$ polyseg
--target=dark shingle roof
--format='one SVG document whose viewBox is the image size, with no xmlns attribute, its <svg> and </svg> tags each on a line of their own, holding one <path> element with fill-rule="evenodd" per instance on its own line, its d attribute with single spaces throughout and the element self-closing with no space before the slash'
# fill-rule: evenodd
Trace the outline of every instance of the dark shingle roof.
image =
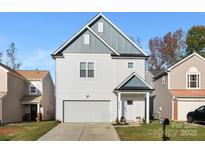
<svg viewBox="0 0 205 154">
<path fill-rule="evenodd" d="M 157 76 L 155 75 L 159 74 L 165 70 L 166 69 L 148 69 L 149 72 L 152 73 L 153 76 Z"/>
</svg>

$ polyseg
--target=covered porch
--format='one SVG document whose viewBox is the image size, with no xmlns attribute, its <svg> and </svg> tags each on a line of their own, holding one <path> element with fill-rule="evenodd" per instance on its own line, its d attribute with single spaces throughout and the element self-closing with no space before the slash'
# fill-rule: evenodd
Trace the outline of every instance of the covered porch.
<svg viewBox="0 0 205 154">
<path fill-rule="evenodd" d="M 42 119 L 43 115 L 43 106 L 41 104 L 42 96 L 24 96 L 22 100 L 21 99 L 21 104 L 24 105 L 24 113 L 23 120 L 28 121 L 34 121 L 38 120 L 37 121 Z"/>
<path fill-rule="evenodd" d="M 149 102 L 150 96 L 150 92 L 154 91 L 153 90 L 153 88 L 146 83 L 138 74 L 134 73 L 133 73 L 116 88 L 115 91 L 117 94 L 117 117 L 120 122 L 123 118 L 127 120 L 125 121 L 132 122 L 141 122 L 146 121 L 146 123 L 149 123 L 150 121 L 150 104 L 149 106 L 150 100 Z"/>
</svg>

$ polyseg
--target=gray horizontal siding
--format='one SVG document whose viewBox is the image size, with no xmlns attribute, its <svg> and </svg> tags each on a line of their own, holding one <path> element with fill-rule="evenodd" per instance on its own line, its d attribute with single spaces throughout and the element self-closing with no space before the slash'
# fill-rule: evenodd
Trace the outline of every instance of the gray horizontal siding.
<svg viewBox="0 0 205 154">
<path fill-rule="evenodd" d="M 105 45 L 95 36 L 88 30 L 87 30 L 83 33 L 73 42 L 62 52 L 65 53 L 83 53 L 81 54 L 85 53 L 86 55 L 86 53 L 91 54 L 110 54 L 113 52 Z M 89 34 L 90 36 L 90 43 L 89 45 L 85 45 L 84 42 L 84 34 Z"/>
<path fill-rule="evenodd" d="M 101 17 L 96 23 L 91 26 L 91 29 L 96 33 L 111 46 L 118 52 L 122 54 L 143 54 L 132 44 L 121 34 L 112 26 L 106 21 Z M 98 29 L 98 22 L 103 22 L 104 24 L 104 31 L 103 33 L 99 33 L 97 27 Z"/>
</svg>

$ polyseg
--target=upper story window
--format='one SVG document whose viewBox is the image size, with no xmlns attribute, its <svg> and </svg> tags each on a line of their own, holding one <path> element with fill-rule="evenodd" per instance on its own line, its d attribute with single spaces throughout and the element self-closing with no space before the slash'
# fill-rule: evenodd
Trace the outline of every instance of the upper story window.
<svg viewBox="0 0 205 154">
<path fill-rule="evenodd" d="M 98 32 L 103 32 L 104 31 L 103 22 L 98 22 Z"/>
<path fill-rule="evenodd" d="M 80 62 L 80 77 L 83 78 L 87 78 L 85 77 L 92 78 L 94 77 L 94 63 L 92 62 Z"/>
<path fill-rule="evenodd" d="M 84 34 L 84 43 L 85 45 L 89 45 L 90 43 L 90 35 L 88 34 Z"/>
<path fill-rule="evenodd" d="M 187 88 L 194 89 L 200 88 L 200 74 L 196 68 L 192 67 L 193 68 L 190 68 L 187 74 Z"/>
<path fill-rule="evenodd" d="M 86 62 L 81 62 L 80 65 L 80 77 L 86 77 Z"/>
<path fill-rule="evenodd" d="M 30 94 L 37 94 L 37 89 L 34 85 L 30 85 L 30 89 L 29 90 Z"/>
<path fill-rule="evenodd" d="M 90 78 L 94 77 L 94 63 L 92 62 L 88 62 L 88 77 Z"/>
<path fill-rule="evenodd" d="M 134 67 L 134 62 L 128 62 L 128 69 L 133 69 Z"/>
</svg>

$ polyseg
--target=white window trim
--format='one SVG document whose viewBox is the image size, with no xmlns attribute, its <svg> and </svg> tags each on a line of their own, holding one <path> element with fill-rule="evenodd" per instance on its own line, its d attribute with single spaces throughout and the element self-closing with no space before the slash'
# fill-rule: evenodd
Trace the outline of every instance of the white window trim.
<svg viewBox="0 0 205 154">
<path fill-rule="evenodd" d="M 128 70 L 134 70 L 135 66 L 135 62 L 133 61 L 128 61 L 126 67 Z M 133 68 L 129 68 L 128 65 L 129 63 L 133 63 Z"/>
<path fill-rule="evenodd" d="M 186 72 L 186 89 L 201 89 L 201 74 L 199 71 L 198 73 Z M 193 88 L 189 86 L 188 88 L 188 84 L 190 84 L 188 80 L 188 75 L 199 75 L 199 87 Z"/>
<path fill-rule="evenodd" d="M 79 78 L 83 80 L 83 79 L 86 80 L 84 79 L 88 80 L 91 79 L 92 80 L 96 78 L 96 64 L 95 66 L 96 63 L 92 61 L 80 61 L 79 64 L 78 68 L 79 70 L 78 69 L 79 74 Z M 86 63 L 86 77 L 80 77 L 80 63 Z M 88 63 L 93 63 L 94 67 L 94 77 L 88 77 Z"/>
<path fill-rule="evenodd" d="M 98 27 L 97 25 L 98 31 L 99 33 L 103 33 L 104 31 L 104 23 L 102 22 L 98 22 Z"/>
<path fill-rule="evenodd" d="M 32 95 L 36 95 L 37 93 L 37 87 L 31 84 L 30 83 L 29 90 L 29 94 Z M 35 93 L 32 93 L 31 91 L 31 87 L 35 87 L 36 89 Z"/>
<path fill-rule="evenodd" d="M 90 43 L 90 34 L 84 34 L 84 45 L 89 45 Z"/>
</svg>

